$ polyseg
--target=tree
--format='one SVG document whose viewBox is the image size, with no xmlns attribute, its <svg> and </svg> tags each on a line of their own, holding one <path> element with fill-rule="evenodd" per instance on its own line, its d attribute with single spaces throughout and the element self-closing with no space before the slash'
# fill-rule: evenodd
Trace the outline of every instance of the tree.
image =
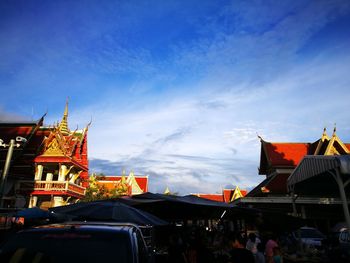
<svg viewBox="0 0 350 263">
<path fill-rule="evenodd" d="M 104 175 L 97 175 L 99 176 L 92 174 L 94 175 L 90 175 L 89 180 L 89 185 L 86 189 L 85 197 L 80 200 L 84 202 L 99 200 L 107 199 L 112 198 L 116 198 L 124 195 L 128 195 L 130 191 L 130 187 L 128 185 L 124 176 L 123 175 L 121 179 L 118 183 L 117 181 L 114 188 L 110 190 L 107 189 L 104 185 L 98 184 L 98 179 L 105 179 Z"/>
</svg>

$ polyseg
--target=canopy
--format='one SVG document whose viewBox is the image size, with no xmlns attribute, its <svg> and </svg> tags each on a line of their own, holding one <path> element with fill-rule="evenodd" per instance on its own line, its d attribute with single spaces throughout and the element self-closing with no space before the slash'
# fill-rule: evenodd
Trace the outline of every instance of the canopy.
<svg viewBox="0 0 350 263">
<path fill-rule="evenodd" d="M 41 209 L 37 207 L 35 207 L 26 209 L 20 211 L 15 214 L 16 217 L 23 217 L 27 219 L 46 219 L 53 218 L 53 215 L 49 211 Z"/>
<path fill-rule="evenodd" d="M 290 192 L 294 195 L 317 195 L 322 197 L 331 196 L 340 196 L 342 203 L 345 220 L 350 230 L 350 222 L 349 203 L 347 195 L 349 196 L 350 192 L 350 155 L 335 155 L 333 156 L 305 156 L 288 179 L 287 185 Z"/>
<path fill-rule="evenodd" d="M 302 182 L 305 187 L 307 183 L 307 192 L 311 193 L 316 191 L 319 193 L 325 194 L 325 190 L 328 192 L 327 189 L 331 187 L 335 182 L 333 176 L 330 172 L 338 170 L 343 178 L 343 180 L 350 179 L 350 155 L 343 155 L 339 156 L 305 156 L 288 179 L 287 184 L 289 191 L 296 190 L 299 186 L 296 185 Z M 309 184 L 316 182 L 317 180 L 317 187 L 313 187 Z M 325 189 L 321 189 L 321 183 L 325 185 Z M 338 191 L 334 192 L 338 194 Z"/>
<path fill-rule="evenodd" d="M 193 195 L 179 196 L 149 193 L 146 193 L 129 197 L 120 198 L 120 201 L 149 212 L 161 218 L 168 220 L 185 220 L 190 219 L 194 220 L 199 219 L 220 219 L 224 213 L 232 215 L 241 218 L 250 217 L 254 214 L 257 214 L 255 210 L 247 208 L 241 208 L 234 205 L 210 200 L 198 197 Z"/>
<path fill-rule="evenodd" d="M 76 216 L 72 219 L 79 220 L 107 221 L 120 222 L 126 222 L 133 223 L 141 225 L 165 225 L 168 223 L 165 221 L 160 219 L 153 215 L 122 203 L 115 201 L 97 201 L 93 202 L 82 202 L 66 206 L 62 206 L 49 209 L 55 213 L 61 213 L 66 214 L 72 216 Z"/>
</svg>

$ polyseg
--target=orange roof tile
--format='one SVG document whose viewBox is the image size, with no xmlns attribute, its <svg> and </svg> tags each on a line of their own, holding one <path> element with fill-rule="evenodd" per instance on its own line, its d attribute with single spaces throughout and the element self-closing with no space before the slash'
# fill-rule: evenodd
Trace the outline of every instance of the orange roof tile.
<svg viewBox="0 0 350 263">
<path fill-rule="evenodd" d="M 114 188 L 115 186 L 115 182 L 121 180 L 122 176 L 104 176 L 102 177 L 97 177 L 97 179 L 98 183 L 103 184 L 106 188 L 110 189 L 109 190 Z M 148 176 L 135 176 L 136 181 L 143 192 L 148 192 Z M 127 179 L 127 176 L 126 177 Z"/>
<path fill-rule="evenodd" d="M 309 144 L 307 143 L 265 143 L 265 147 L 267 156 L 267 159 L 270 161 L 271 165 L 275 165 L 277 166 L 281 165 L 296 166 L 301 160 L 304 156 L 308 154 Z"/>
</svg>

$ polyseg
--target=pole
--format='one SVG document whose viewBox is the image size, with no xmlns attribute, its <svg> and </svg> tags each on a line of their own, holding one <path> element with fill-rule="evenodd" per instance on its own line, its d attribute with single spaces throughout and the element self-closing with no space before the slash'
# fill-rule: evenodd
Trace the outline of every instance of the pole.
<svg viewBox="0 0 350 263">
<path fill-rule="evenodd" d="M 338 185 L 339 190 L 341 199 L 342 201 L 344 215 L 348 230 L 350 233 L 350 214 L 347 201 L 347 197 L 345 191 L 344 183 L 343 182 L 338 168 L 337 170 L 336 168 L 335 173 L 330 172 L 334 177 Z"/>
<path fill-rule="evenodd" d="M 3 207 L 4 202 L 3 197 L 4 199 L 4 193 L 7 176 L 10 166 L 12 156 L 14 147 L 15 145 L 15 140 L 11 138 L 8 150 L 4 167 L 1 179 L 0 186 L 0 207 Z"/>
</svg>

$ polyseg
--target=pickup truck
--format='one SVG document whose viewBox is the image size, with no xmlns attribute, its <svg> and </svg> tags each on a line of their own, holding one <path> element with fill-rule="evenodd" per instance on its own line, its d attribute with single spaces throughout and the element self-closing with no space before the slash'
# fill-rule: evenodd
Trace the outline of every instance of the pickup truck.
<svg viewBox="0 0 350 263">
<path fill-rule="evenodd" d="M 15 234 L 6 242 L 0 248 L 0 262 L 76 262 L 107 262 L 130 263 L 147 263 L 151 262 L 151 255 L 146 244 L 141 231 L 138 226 L 127 223 L 105 223 L 99 222 L 95 223 L 89 222 L 71 222 L 56 224 L 46 225 L 20 231 Z"/>
</svg>

